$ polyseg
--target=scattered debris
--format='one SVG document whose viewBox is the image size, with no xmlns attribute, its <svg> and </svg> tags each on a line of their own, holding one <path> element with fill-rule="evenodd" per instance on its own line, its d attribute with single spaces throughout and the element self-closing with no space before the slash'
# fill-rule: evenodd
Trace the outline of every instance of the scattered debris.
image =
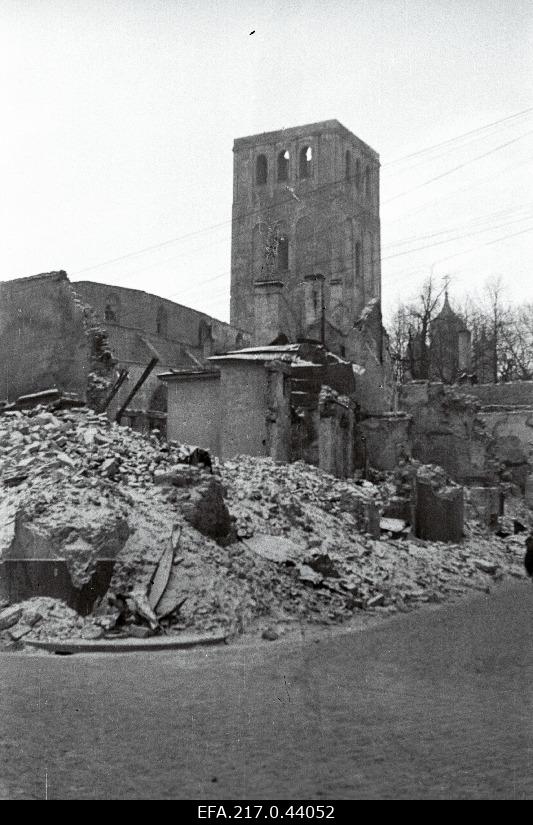
<svg viewBox="0 0 533 825">
<path fill-rule="evenodd" d="M 21 617 L 22 613 L 22 607 L 18 605 L 5 608 L 0 613 L 0 630 L 8 629 L 17 623 Z"/>
<path fill-rule="evenodd" d="M 251 551 L 264 559 L 281 564 L 295 564 L 297 559 L 302 556 L 302 548 L 300 548 L 293 542 L 282 536 L 263 534 L 256 534 L 242 541 L 244 541 Z"/>
<path fill-rule="evenodd" d="M 393 535 L 397 536 L 403 534 L 407 526 L 407 522 L 401 519 L 391 518 L 380 518 L 380 530 L 383 532 L 387 532 Z"/>
<path fill-rule="evenodd" d="M 284 622 L 340 623 L 358 611 L 378 607 L 385 612 L 411 609 L 420 603 L 441 600 L 487 587 L 487 575 L 524 577 L 524 537 L 513 533 L 513 518 L 527 524 L 527 515 L 508 496 L 501 538 L 481 522 L 464 521 L 462 541 L 427 541 L 409 534 L 408 519 L 382 513 L 406 511 L 416 478 L 429 473 L 438 492 L 449 487 L 435 467 L 421 471 L 413 462 L 374 480 L 338 479 L 302 462 L 286 465 L 267 459 L 244 456 L 212 467 L 185 463 L 180 445 L 137 433 L 85 408 L 49 409 L 43 406 L 26 411 L 6 410 L 0 416 L 0 598 L 13 604 L 0 611 L 0 640 L 8 645 L 82 638 L 87 642 L 132 636 L 140 640 L 155 634 L 222 633 L 224 637 L 251 629 L 255 623 L 278 635 Z M 47 563 L 68 573 L 68 594 L 59 598 L 47 596 L 13 597 L 7 572 L 11 567 Z M 65 602 L 71 591 L 88 606 L 84 616 Z"/>
</svg>

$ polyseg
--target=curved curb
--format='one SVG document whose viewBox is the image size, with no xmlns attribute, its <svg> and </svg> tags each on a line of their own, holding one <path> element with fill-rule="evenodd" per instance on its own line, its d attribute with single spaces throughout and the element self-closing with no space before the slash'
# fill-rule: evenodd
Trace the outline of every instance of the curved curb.
<svg viewBox="0 0 533 825">
<path fill-rule="evenodd" d="M 107 639 L 91 640 L 81 639 L 49 641 L 31 640 L 24 641 L 25 645 L 53 653 L 66 655 L 78 653 L 120 653 L 179 650 L 199 646 L 209 646 L 225 644 L 227 640 L 227 634 L 207 634 L 195 636 L 182 635 L 173 637 L 153 637 L 142 640 L 132 637 L 116 639 Z"/>
</svg>

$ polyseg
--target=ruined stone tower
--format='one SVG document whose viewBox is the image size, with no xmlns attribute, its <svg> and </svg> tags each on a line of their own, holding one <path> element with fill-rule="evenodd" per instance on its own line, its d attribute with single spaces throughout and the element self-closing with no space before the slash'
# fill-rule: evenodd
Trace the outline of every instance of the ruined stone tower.
<svg viewBox="0 0 533 825">
<path fill-rule="evenodd" d="M 370 299 L 380 297 L 379 155 L 334 119 L 318 123 L 236 139 L 234 143 L 234 168 L 231 296 L 231 323 L 251 332 L 256 345 L 268 344 L 282 334 L 292 341 L 302 338 L 324 339 L 329 348 L 350 358 L 350 329 Z"/>
</svg>

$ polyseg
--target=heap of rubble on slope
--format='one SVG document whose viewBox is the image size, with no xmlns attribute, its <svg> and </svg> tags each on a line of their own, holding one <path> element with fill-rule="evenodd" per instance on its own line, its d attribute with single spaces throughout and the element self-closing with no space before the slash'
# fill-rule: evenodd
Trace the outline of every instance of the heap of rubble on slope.
<svg viewBox="0 0 533 825">
<path fill-rule="evenodd" d="M 142 601 L 176 525 L 182 528 L 171 568 L 158 630 L 172 634 L 184 630 L 242 632 L 254 626 L 307 621 L 328 624 L 347 620 L 361 609 L 386 613 L 409 608 L 419 602 L 438 601 L 470 588 L 483 590 L 503 575 L 522 576 L 523 537 L 511 535 L 503 539 L 467 524 L 467 540 L 460 545 L 432 543 L 379 531 L 379 516 L 390 495 L 406 488 L 411 469 L 402 469 L 396 482 L 389 478 L 378 487 L 366 481 L 337 479 L 301 462 L 282 466 L 270 460 L 244 456 L 216 467 L 214 474 L 182 464 L 187 451 L 175 443 L 167 444 L 115 424 L 87 409 L 52 411 L 38 408 L 27 412 L 13 412 L 0 416 L 0 560 L 8 557 L 13 548 L 27 558 L 36 547 L 49 558 L 64 559 L 75 587 L 83 587 L 94 573 L 95 563 L 101 556 L 115 560 L 109 591 L 117 597 L 99 599 L 88 616 L 79 616 L 59 600 L 28 601 L 0 612 L 0 637 L 9 642 L 75 636 L 94 638 L 113 631 L 120 613 L 116 600 Z M 120 632 L 145 632 L 148 624 L 131 607 Z"/>
</svg>

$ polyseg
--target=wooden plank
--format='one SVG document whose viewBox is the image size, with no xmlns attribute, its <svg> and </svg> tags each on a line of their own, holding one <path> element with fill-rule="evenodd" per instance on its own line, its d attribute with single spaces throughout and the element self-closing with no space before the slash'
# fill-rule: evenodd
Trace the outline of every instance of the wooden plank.
<svg viewBox="0 0 533 825">
<path fill-rule="evenodd" d="M 148 596 L 148 600 L 151 607 L 154 612 L 166 589 L 172 568 L 175 550 L 177 549 L 181 532 L 181 526 L 175 526 L 172 531 L 171 537 L 170 546 L 163 551 L 151 582 L 151 585 Z"/>
</svg>

